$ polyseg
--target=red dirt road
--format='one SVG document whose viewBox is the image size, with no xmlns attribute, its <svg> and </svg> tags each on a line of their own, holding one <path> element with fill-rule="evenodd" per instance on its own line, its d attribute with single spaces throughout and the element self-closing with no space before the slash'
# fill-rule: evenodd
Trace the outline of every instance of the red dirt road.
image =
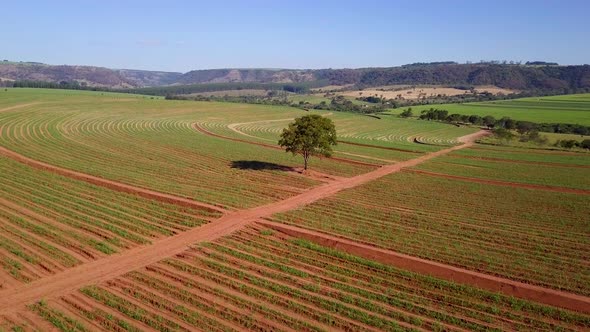
<svg viewBox="0 0 590 332">
<path fill-rule="evenodd" d="M 333 248 L 385 264 L 422 274 L 432 275 L 439 278 L 473 286 L 537 302 L 582 312 L 590 313 L 590 298 L 579 295 L 541 287 L 464 269 L 399 253 L 339 237 L 294 226 L 261 220 L 256 223 L 297 238 L 302 238 L 324 246 Z"/>
<path fill-rule="evenodd" d="M 546 166 L 556 167 L 575 168 L 590 168 L 590 165 L 578 165 L 568 164 L 553 162 L 531 161 L 514 159 L 496 158 L 490 157 L 472 156 L 456 155 L 452 155 L 453 158 L 458 158 L 478 160 L 483 160 L 487 161 L 508 163 L 523 164 L 537 165 Z"/>
<path fill-rule="evenodd" d="M 183 233 L 157 241 L 150 245 L 138 247 L 127 251 L 81 265 L 25 285 L 5 290 L 0 292 L 0 313 L 18 310 L 24 305 L 43 299 L 54 298 L 76 290 L 86 285 L 99 283 L 159 261 L 166 258 L 183 252 L 188 246 L 197 242 L 210 241 L 229 234 L 264 217 L 298 208 L 334 194 L 342 190 L 358 186 L 387 175 L 454 151 L 471 146 L 474 140 L 487 133 L 482 131 L 462 138 L 465 144 L 442 150 L 407 161 L 385 166 L 361 175 L 332 182 L 312 189 L 299 195 L 277 202 L 254 208 L 229 213 L 210 223 Z M 0 152 L 5 155 L 38 168 L 45 169 L 84 180 L 94 178 L 82 173 L 62 169 L 24 157 L 5 148 L 1 148 Z M 116 188 L 127 189 L 118 183 L 112 183 Z M 97 178 L 103 183 L 108 180 Z M 137 188 L 128 189 L 136 192 Z M 142 190 L 138 193 L 146 193 Z"/>
<path fill-rule="evenodd" d="M 163 193 L 110 180 L 56 166 L 32 159 L 0 146 L 0 154 L 34 168 L 52 172 L 61 175 L 111 189 L 117 191 L 134 194 L 142 197 L 173 204 L 200 209 L 206 209 L 219 212 L 225 212 L 226 210 L 220 207 L 204 203 L 199 202 L 186 198 Z"/>
<path fill-rule="evenodd" d="M 206 135 L 223 139 L 228 140 L 250 144 L 283 151 L 285 150 L 279 146 L 270 144 L 251 141 L 237 138 L 229 137 L 221 135 L 211 132 L 199 125 L 200 124 L 194 123 L 193 128 L 202 133 Z M 375 167 L 379 167 L 379 165 L 364 162 L 360 161 L 342 158 L 334 157 L 330 157 L 330 159 L 345 163 L 366 166 Z M 250 136 L 249 134 L 245 136 Z"/>
</svg>

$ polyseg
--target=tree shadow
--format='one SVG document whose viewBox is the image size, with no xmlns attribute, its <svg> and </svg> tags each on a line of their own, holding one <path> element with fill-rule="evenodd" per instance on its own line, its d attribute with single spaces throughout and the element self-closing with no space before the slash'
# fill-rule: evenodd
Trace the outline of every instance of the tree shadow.
<svg viewBox="0 0 590 332">
<path fill-rule="evenodd" d="M 231 168 L 235 168 L 245 170 L 276 170 L 288 172 L 296 171 L 296 169 L 292 167 L 267 162 L 251 160 L 240 160 L 236 161 L 231 161 Z"/>
</svg>

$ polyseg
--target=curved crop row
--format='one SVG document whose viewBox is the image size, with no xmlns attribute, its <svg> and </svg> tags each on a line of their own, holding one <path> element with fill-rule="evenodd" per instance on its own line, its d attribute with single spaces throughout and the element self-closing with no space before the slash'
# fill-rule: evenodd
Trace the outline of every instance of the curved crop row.
<svg viewBox="0 0 590 332">
<path fill-rule="evenodd" d="M 261 147 L 233 143 L 199 134 L 192 128 L 192 124 L 202 119 L 207 119 L 224 105 L 194 103 L 187 109 L 187 103 L 156 101 L 119 102 L 106 99 L 102 104 L 89 103 L 96 100 L 75 99 L 61 105 L 45 104 L 22 108 L 0 114 L 0 138 L 2 146 L 34 159 L 58 166 L 126 183 L 229 208 L 251 207 L 292 196 L 320 183 L 295 173 L 269 169 L 257 170 L 239 167 L 249 161 L 263 161 L 273 165 L 295 167 L 300 165 L 299 159 L 281 151 L 270 151 Z M 314 169 L 336 175 L 355 175 L 370 170 L 368 166 L 338 163 L 328 160 L 313 160 Z M 244 117 L 241 106 L 228 111 Z M 266 114 L 272 114 L 273 110 L 262 110 Z"/>
</svg>

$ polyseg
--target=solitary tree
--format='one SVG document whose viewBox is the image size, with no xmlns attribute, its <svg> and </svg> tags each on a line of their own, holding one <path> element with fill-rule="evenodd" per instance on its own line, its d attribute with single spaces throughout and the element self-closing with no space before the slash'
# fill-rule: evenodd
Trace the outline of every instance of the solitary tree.
<svg viewBox="0 0 590 332">
<path fill-rule="evenodd" d="M 279 141 L 279 145 L 285 148 L 286 152 L 291 152 L 293 155 L 300 154 L 304 157 L 304 170 L 308 169 L 308 161 L 310 156 L 331 156 L 332 150 L 332 146 L 337 144 L 335 126 L 331 120 L 322 116 L 313 114 L 314 115 L 308 115 L 298 118 L 286 128 L 282 132 L 281 137 Z"/>
</svg>

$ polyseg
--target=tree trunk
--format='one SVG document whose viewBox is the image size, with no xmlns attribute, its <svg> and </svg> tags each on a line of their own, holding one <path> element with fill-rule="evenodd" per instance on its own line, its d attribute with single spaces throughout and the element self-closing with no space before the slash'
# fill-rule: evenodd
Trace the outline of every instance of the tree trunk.
<svg viewBox="0 0 590 332">
<path fill-rule="evenodd" d="M 307 170 L 308 168 L 308 162 L 309 154 L 306 152 L 303 153 L 304 161 L 304 170 Z"/>
</svg>

